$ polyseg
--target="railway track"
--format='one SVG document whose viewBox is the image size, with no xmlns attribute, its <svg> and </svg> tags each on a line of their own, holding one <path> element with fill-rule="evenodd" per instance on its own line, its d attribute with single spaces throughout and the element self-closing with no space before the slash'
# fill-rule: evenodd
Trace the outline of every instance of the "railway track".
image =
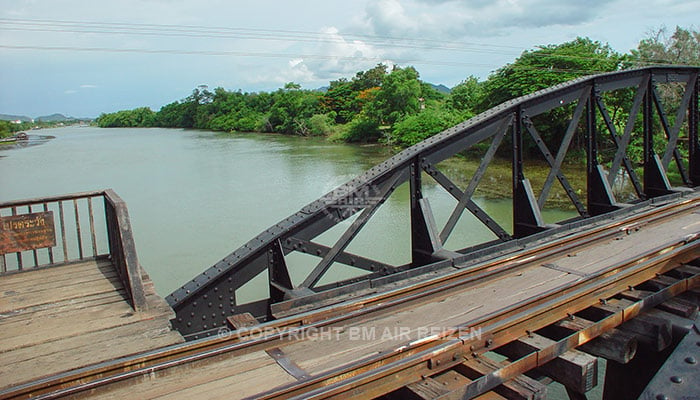
<svg viewBox="0 0 700 400">
<path fill-rule="evenodd" d="M 342 328 L 351 324 L 434 302 L 490 284 L 496 285 L 533 267 L 550 264 L 561 255 L 581 253 L 602 243 L 650 229 L 680 215 L 695 215 L 700 205 L 698 196 L 693 194 L 664 204 L 659 203 L 636 207 L 611 222 L 582 227 L 566 234 L 544 236 L 523 249 L 488 260 L 466 264 L 456 263 L 454 270 L 433 275 L 420 282 L 261 324 L 252 329 L 230 332 L 215 338 L 208 338 L 86 367 L 15 386 L 0 392 L 0 399 L 35 397 L 46 398 L 102 393 L 127 387 L 133 383 L 175 373 L 178 369 L 191 369 L 209 362 L 278 348 L 305 337 L 304 333 L 326 327 Z M 636 257 L 625 257 L 598 271 L 582 276 L 479 317 L 465 320 L 435 335 L 409 341 L 391 349 L 338 366 L 256 395 L 265 398 L 309 397 L 314 398 L 379 396 L 403 385 L 451 368 L 544 327 L 677 267 L 700 256 L 699 228 L 694 228 L 683 235 L 672 238 Z M 653 299 L 637 302 L 579 332 L 559 341 L 557 346 L 543 353 L 527 356 L 464 387 L 460 395 L 476 395 L 590 340 L 650 307 L 698 283 L 698 279 L 687 278 L 661 291 Z M 478 338 L 469 334 L 474 327 L 479 327 L 481 333 Z"/>
</svg>

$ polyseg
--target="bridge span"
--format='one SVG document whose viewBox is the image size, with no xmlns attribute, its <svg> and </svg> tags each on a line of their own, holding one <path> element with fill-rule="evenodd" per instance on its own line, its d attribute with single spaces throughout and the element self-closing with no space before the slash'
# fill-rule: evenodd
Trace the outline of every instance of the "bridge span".
<svg viewBox="0 0 700 400">
<path fill-rule="evenodd" d="M 697 339 L 700 274 L 700 193 L 698 68 L 671 66 L 624 71 L 585 77 L 505 103 L 398 154 L 270 228 L 169 295 L 166 300 L 174 312 L 172 344 L 153 345 L 152 349 L 130 349 L 47 372 L 32 366 L 33 355 L 22 360 L 29 369 L 24 377 L 0 379 L 0 398 L 83 396 L 121 397 L 332 398 L 472 398 L 484 395 L 511 398 L 545 398 L 547 390 L 542 377 L 562 383 L 571 398 L 581 398 L 598 383 L 599 358 L 607 360 L 604 398 L 630 398 L 700 392 L 698 371 L 671 365 L 672 361 L 697 359 L 697 350 L 683 343 Z M 394 265 L 349 250 L 353 241 L 401 184 L 409 186 L 410 263 Z M 156 309 L 168 314 L 153 292 L 146 289 L 130 235 L 128 214 L 118 213 L 105 196 L 107 240 L 105 258 L 113 264 L 122 289 L 116 289 L 139 318 Z M 8 246 L 18 257 L 2 256 L 3 282 L 24 274 L 73 267 L 55 260 L 51 249 L 68 254 L 62 201 L 73 201 L 80 261 L 102 259 L 95 242 L 92 202 L 87 202 L 94 254 L 84 254 L 77 196 L 59 199 L 61 244 L 41 242 L 27 249 Z M 512 222 L 499 221 L 478 205 L 475 194 L 494 157 L 506 151 L 512 159 L 510 190 Z M 466 215 L 481 223 L 494 237 L 490 242 L 455 247 L 447 245 L 456 227 Z M 570 182 L 562 171 L 573 143 L 584 143 L 587 179 L 584 188 Z M 430 179 L 455 199 L 455 207 L 439 226 L 423 188 Z M 540 213 L 556 189 L 566 196 L 579 217 L 545 224 Z M 481 154 L 481 164 L 464 182 L 444 171 L 442 161 L 464 152 Z M 13 221 L 48 210 L 47 201 L 38 200 L 0 204 L 0 217 Z M 541 188 L 530 185 L 524 149 L 534 148 L 551 169 Z M 262 275 L 269 282 L 267 298 L 240 304 L 236 294 L 245 284 Z M 365 275 L 339 282 L 321 283 L 329 268 L 343 265 L 366 271 Z M 3 288 L 0 326 L 19 311 L 10 306 L 17 291 Z M 289 261 L 294 253 L 316 261 L 300 276 Z M 339 227 L 334 243 L 326 245 L 317 238 Z M 629 152 L 642 147 L 642 162 L 636 164 Z M 48 262 L 40 262 L 39 248 L 48 248 Z M 0 354 L 19 358 L 12 348 Z M 618 380 L 639 382 L 620 387 Z M 35 269 L 24 264 L 33 258 Z"/>
</svg>

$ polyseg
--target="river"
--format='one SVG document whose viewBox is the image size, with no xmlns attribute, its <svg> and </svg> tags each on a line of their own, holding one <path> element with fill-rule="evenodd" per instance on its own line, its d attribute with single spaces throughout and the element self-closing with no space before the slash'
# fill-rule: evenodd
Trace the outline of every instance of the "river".
<svg viewBox="0 0 700 400">
<path fill-rule="evenodd" d="M 0 201 L 112 188 L 127 202 L 140 262 L 152 278 L 159 293 L 164 296 L 256 235 L 336 187 L 390 156 L 390 149 L 375 145 L 366 146 L 331 143 L 323 139 L 259 134 L 220 134 L 203 131 L 171 129 L 103 129 L 91 127 L 65 127 L 31 132 L 56 137 L 40 145 L 23 147 L 8 147 L 0 151 Z M 402 185 L 379 210 L 348 250 L 395 264 L 408 263 L 410 245 L 407 185 Z M 466 247 L 494 237 L 469 215 L 465 215 L 446 247 L 453 249 Z M 444 223 L 456 203 L 441 187 L 427 184 L 423 194 L 429 198 L 438 224 Z M 480 199 L 475 200 L 506 228 L 510 229 L 510 201 Z M 293 280 L 299 280 L 311 267 L 311 262 L 303 256 L 290 259 Z M 258 298 L 265 281 L 257 280 L 242 294 L 242 301 Z M 334 267 L 321 283 L 352 276 L 358 272 Z M 334 240 L 346 226 L 347 222 L 319 238 L 320 242 L 332 245 Z M 544 213 L 549 223 L 571 216 L 571 212 L 551 210 Z M 505 191 L 509 192 L 510 181 L 506 178 L 503 182 Z"/>
</svg>

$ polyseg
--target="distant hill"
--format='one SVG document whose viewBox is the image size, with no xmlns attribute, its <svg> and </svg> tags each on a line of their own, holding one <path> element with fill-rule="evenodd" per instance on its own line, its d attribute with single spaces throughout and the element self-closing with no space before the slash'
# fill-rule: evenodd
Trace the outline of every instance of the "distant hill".
<svg viewBox="0 0 700 400">
<path fill-rule="evenodd" d="M 4 114 L 0 114 L 0 120 L 11 121 L 22 120 L 20 121 L 30 122 L 32 119 L 30 117 L 24 116 L 12 115 Z"/>
<path fill-rule="evenodd" d="M 36 121 L 47 122 L 61 122 L 70 120 L 74 120 L 76 118 L 68 117 L 67 117 L 62 114 L 56 113 L 46 116 L 42 116 L 38 117 L 35 119 Z"/>
<path fill-rule="evenodd" d="M 430 84 L 431 88 L 432 87 L 439 92 L 444 94 L 448 94 L 451 93 L 451 89 L 442 84 L 437 85 L 433 84 Z"/>
</svg>

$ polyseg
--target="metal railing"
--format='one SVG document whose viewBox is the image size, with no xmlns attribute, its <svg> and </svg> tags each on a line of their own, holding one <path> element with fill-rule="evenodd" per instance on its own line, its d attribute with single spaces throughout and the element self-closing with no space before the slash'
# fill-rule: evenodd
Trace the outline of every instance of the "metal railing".
<svg viewBox="0 0 700 400">
<path fill-rule="evenodd" d="M 10 201 L 0 203 L 0 218 L 10 219 L 36 213 L 44 213 L 52 219 L 54 240 L 50 245 L 35 248 L 21 249 L 0 255 L 0 275 L 19 273 L 26 271 L 54 267 L 59 265 L 103 258 L 111 260 L 126 291 L 128 299 L 134 309 L 138 311 L 144 309 L 146 304 L 140 267 L 138 261 L 126 203 L 111 189 L 99 191 L 86 192 L 39 198 Z M 104 214 L 104 219 L 94 217 Z"/>
</svg>

